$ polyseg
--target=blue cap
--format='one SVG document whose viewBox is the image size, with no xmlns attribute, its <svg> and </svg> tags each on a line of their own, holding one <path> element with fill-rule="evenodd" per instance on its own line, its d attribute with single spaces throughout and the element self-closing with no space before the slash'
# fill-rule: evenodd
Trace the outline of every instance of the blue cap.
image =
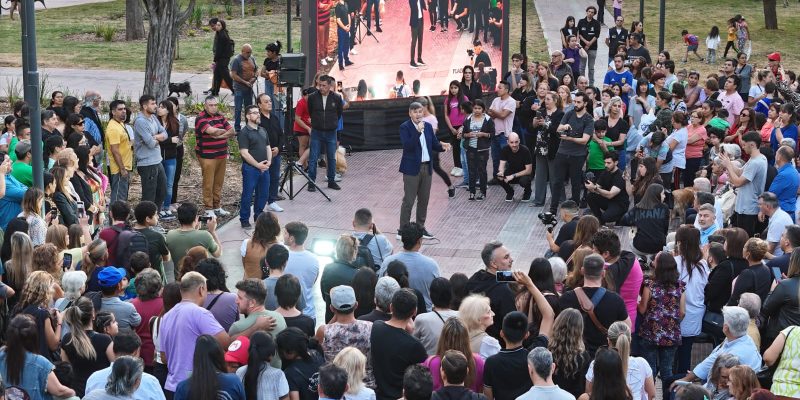
<svg viewBox="0 0 800 400">
<path fill-rule="evenodd" d="M 98 278 L 99 286 L 104 287 L 111 287 L 116 285 L 126 277 L 126 269 L 120 268 L 109 266 L 109 267 L 102 268 L 98 274 Z"/>
</svg>

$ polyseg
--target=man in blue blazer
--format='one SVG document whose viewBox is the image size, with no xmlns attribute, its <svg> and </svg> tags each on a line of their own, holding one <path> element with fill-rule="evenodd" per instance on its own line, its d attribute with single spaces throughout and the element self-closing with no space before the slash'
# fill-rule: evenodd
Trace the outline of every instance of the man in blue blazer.
<svg viewBox="0 0 800 400">
<path fill-rule="evenodd" d="M 433 131 L 432 125 L 421 120 L 424 115 L 423 106 L 417 102 L 412 102 L 409 107 L 409 113 L 410 119 L 400 125 L 400 137 L 403 149 L 399 171 L 403 174 L 404 194 L 402 202 L 400 218 L 400 227 L 410 222 L 411 211 L 416 200 L 417 204 L 416 215 L 416 222 L 424 228 L 426 217 L 432 179 L 431 180 L 432 171 L 431 156 L 433 151 L 443 152 L 451 149 L 450 143 L 440 143 Z M 428 238 L 434 238 L 425 228 L 423 237 Z"/>
<path fill-rule="evenodd" d="M 410 55 L 410 64 L 411 68 L 416 68 L 426 65 L 421 58 L 423 39 L 424 12 L 427 8 L 426 4 L 426 0 L 408 0 L 410 9 L 411 44 Z M 415 46 L 417 50 L 415 59 Z"/>
</svg>

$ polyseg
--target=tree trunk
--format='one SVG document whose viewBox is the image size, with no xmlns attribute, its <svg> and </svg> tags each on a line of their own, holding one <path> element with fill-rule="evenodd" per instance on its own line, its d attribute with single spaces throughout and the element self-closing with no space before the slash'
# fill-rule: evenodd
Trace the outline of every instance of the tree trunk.
<svg viewBox="0 0 800 400">
<path fill-rule="evenodd" d="M 765 29 L 772 30 L 778 30 L 778 24 L 776 6 L 777 0 L 763 0 L 764 15 L 765 21 Z"/>
<path fill-rule="evenodd" d="M 126 41 L 135 40 L 139 40 L 144 38 L 145 34 L 143 22 L 144 22 L 143 8 L 141 0 L 126 0 Z"/>
<path fill-rule="evenodd" d="M 143 94 L 150 94 L 158 100 L 164 99 L 168 93 L 168 89 L 178 37 L 179 30 L 191 14 L 195 5 L 195 0 L 190 0 L 187 9 L 181 12 L 178 0 L 144 0 L 149 16 L 150 26 L 147 45 L 145 80 Z"/>
</svg>

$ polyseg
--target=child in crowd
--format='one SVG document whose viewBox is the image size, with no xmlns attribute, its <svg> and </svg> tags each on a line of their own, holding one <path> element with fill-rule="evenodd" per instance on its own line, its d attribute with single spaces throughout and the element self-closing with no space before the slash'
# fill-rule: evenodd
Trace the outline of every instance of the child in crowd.
<svg viewBox="0 0 800 400">
<path fill-rule="evenodd" d="M 605 119 L 600 119 L 594 122 L 594 134 L 588 144 L 587 172 L 592 172 L 597 176 L 605 170 L 604 158 L 604 154 L 615 149 L 609 144 L 613 141 L 605 135 L 609 125 Z"/>
<path fill-rule="evenodd" d="M 714 25 L 711 29 L 706 39 L 707 54 L 706 59 L 706 63 L 711 64 L 716 64 L 716 54 L 717 48 L 720 42 L 719 30 L 718 26 Z"/>
<path fill-rule="evenodd" d="M 723 56 L 724 59 L 727 59 L 729 50 L 733 48 L 734 54 L 739 53 L 739 49 L 736 47 L 737 33 L 736 22 L 733 20 L 729 20 L 727 24 L 727 40 L 725 50 Z"/>
<path fill-rule="evenodd" d="M 686 45 L 686 51 L 684 57 L 682 61 L 684 63 L 688 62 L 688 56 L 690 52 L 694 53 L 699 61 L 703 61 L 703 57 L 698 54 L 697 51 L 699 45 L 699 41 L 697 36 L 689 33 L 688 30 L 683 29 L 681 34 L 685 45 Z"/>
</svg>

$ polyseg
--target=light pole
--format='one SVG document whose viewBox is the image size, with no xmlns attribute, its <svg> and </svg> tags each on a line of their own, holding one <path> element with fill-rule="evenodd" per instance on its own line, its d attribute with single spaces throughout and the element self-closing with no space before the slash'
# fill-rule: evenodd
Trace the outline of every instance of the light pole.
<svg viewBox="0 0 800 400">
<path fill-rule="evenodd" d="M 527 0 L 521 0 L 521 13 L 522 17 L 521 22 L 521 29 L 520 48 L 523 59 L 527 59 L 527 52 L 526 45 L 527 39 L 526 35 L 527 15 Z M 504 29 L 508 29 L 508 27 L 504 26 Z"/>
<path fill-rule="evenodd" d="M 645 0 L 640 0 L 639 20 L 639 21 L 643 23 L 644 21 L 644 6 Z"/>
<path fill-rule="evenodd" d="M 659 13 L 659 52 L 664 51 L 665 29 L 665 0 L 660 0 Z"/>
<path fill-rule="evenodd" d="M 33 180 L 34 186 L 43 190 L 43 161 L 41 156 L 42 152 L 42 137 L 39 90 L 39 75 L 37 66 L 35 16 L 34 0 L 21 0 L 21 27 L 24 97 L 29 109 L 29 120 L 31 132 L 32 158 Z"/>
</svg>

